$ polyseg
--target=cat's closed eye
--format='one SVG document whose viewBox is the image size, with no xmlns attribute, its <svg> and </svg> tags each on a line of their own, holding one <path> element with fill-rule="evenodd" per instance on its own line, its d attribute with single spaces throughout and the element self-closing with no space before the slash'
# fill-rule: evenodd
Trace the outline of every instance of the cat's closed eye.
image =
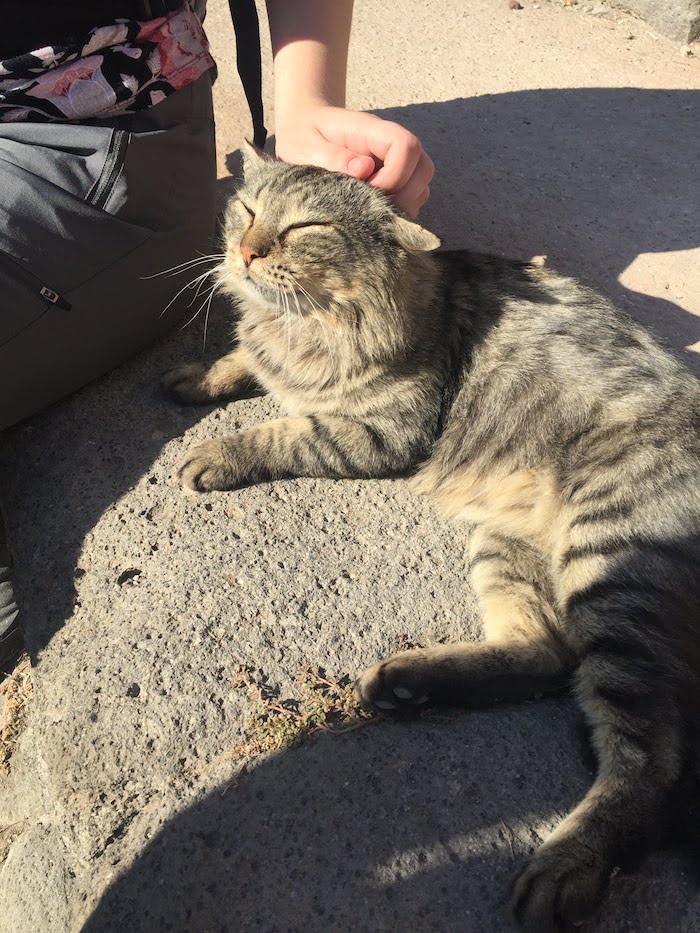
<svg viewBox="0 0 700 933">
<path fill-rule="evenodd" d="M 255 219 L 255 213 L 239 196 L 235 199 L 238 204 L 244 209 L 253 220 Z"/>
<path fill-rule="evenodd" d="M 308 221 L 289 224 L 279 235 L 279 239 L 283 242 L 292 234 L 303 231 L 310 231 L 314 229 L 327 231 L 335 228 L 335 225 L 329 221 Z"/>
</svg>

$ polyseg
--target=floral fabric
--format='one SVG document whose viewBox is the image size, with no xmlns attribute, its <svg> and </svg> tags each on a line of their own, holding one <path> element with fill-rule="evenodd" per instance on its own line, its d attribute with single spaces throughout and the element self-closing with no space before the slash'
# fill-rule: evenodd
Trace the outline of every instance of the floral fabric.
<svg viewBox="0 0 700 933">
<path fill-rule="evenodd" d="M 120 20 L 111 25 L 94 28 L 86 35 L 73 37 L 64 44 L 31 51 L 7 60 L 0 61 L 0 122 L 25 121 L 45 122 L 60 121 L 75 122 L 92 118 L 105 118 L 140 111 L 156 104 L 177 90 L 193 82 L 214 65 L 200 21 L 186 2 L 181 8 L 167 15 L 150 21 Z"/>
</svg>

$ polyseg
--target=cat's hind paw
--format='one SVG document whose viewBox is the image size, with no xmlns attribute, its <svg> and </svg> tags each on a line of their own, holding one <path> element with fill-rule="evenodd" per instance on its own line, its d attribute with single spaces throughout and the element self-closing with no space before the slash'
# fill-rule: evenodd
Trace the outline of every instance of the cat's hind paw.
<svg viewBox="0 0 700 933">
<path fill-rule="evenodd" d="M 207 385 L 206 376 L 208 371 L 206 366 L 196 361 L 179 366 L 165 373 L 161 379 L 161 384 L 165 391 L 179 401 L 188 404 L 205 404 L 212 401 L 212 395 Z"/>
<path fill-rule="evenodd" d="M 562 933 L 580 925 L 594 914 L 604 895 L 610 878 L 611 869 L 594 849 L 587 846 L 584 840 L 572 835 L 567 841 L 546 843 L 532 855 L 514 883 L 511 898 L 511 909 L 519 928 L 527 933 Z"/>
<path fill-rule="evenodd" d="M 426 662 L 429 651 L 425 649 L 411 649 L 384 660 L 367 669 L 358 679 L 355 685 L 355 691 L 361 703 L 367 707 L 404 714 L 417 711 L 429 701 L 429 691 L 426 679 Z"/>
</svg>

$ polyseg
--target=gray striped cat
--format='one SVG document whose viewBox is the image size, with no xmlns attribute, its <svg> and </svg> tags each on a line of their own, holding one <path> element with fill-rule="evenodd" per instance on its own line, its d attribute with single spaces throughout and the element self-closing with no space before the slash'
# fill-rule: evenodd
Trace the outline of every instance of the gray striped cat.
<svg viewBox="0 0 700 933">
<path fill-rule="evenodd" d="M 412 709 L 429 702 L 471 706 L 529 698 L 570 683 L 590 726 L 599 769 L 590 792 L 527 863 L 514 884 L 512 903 L 516 920 L 527 931 L 557 930 L 588 917 L 600 902 L 613 869 L 659 841 L 681 784 L 700 771 L 698 733 L 700 683 L 700 384 L 642 328 L 592 291 L 541 267 L 463 252 L 435 253 L 437 237 L 395 213 L 382 195 L 366 184 L 318 169 L 278 163 L 247 150 L 244 186 L 228 207 L 222 283 L 239 301 L 238 348 L 208 368 L 192 363 L 169 374 L 164 382 L 183 400 L 195 403 L 237 397 L 254 384 L 274 394 L 290 415 L 195 447 L 179 470 L 183 484 L 196 490 L 226 489 L 287 476 L 374 477 L 411 473 L 415 491 L 430 494 L 445 514 L 474 524 L 471 552 L 472 581 L 483 613 L 485 641 L 407 651 L 382 661 L 362 674 L 356 688 L 363 701 L 381 709 Z"/>
</svg>

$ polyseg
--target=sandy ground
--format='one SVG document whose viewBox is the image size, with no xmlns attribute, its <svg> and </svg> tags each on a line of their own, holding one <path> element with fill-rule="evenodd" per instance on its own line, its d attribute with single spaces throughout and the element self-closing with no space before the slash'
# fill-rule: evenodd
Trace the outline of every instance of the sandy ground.
<svg viewBox="0 0 700 933">
<path fill-rule="evenodd" d="M 27 933 L 76 930 L 193 931 L 504 931 L 510 928 L 503 904 L 510 877 L 525 855 L 581 796 L 592 777 L 569 703 L 550 701 L 406 724 L 382 722 L 339 736 L 320 733 L 296 749 L 241 760 L 247 721 L 259 708 L 249 681 L 285 699 L 302 697 L 299 673 L 319 667 L 336 679 L 350 676 L 406 640 L 423 643 L 478 636 L 479 622 L 465 578 L 466 530 L 446 527 L 398 481 L 356 483 L 304 480 L 197 498 L 183 496 L 171 477 L 186 448 L 201 440 L 266 418 L 275 407 L 262 397 L 217 410 L 178 409 L 158 393 L 158 374 L 181 361 L 203 357 L 200 320 L 118 371 L 9 433 L 4 440 L 2 487 L 16 553 L 19 589 L 34 668 L 27 720 L 0 788 L 0 931 Z M 511 11 L 506 0 L 360 2 L 351 49 L 348 104 L 394 118 L 419 134 L 438 167 L 424 221 L 445 243 L 523 257 L 546 254 L 550 264 L 591 284 L 639 317 L 700 372 L 699 58 L 658 37 L 643 22 L 618 13 L 589 14 L 545 0 Z M 700 899 L 694 874 L 680 855 L 655 856 L 636 878 L 617 877 L 616 894 L 592 929 L 606 933 L 692 933 L 700 928 Z M 224 0 L 212 0 L 207 27 L 221 69 L 216 94 L 221 196 L 232 190 L 227 168 L 250 124 L 233 63 L 233 41 Z M 213 307 L 204 357 L 219 355 L 231 338 L 228 308 Z"/>
</svg>

